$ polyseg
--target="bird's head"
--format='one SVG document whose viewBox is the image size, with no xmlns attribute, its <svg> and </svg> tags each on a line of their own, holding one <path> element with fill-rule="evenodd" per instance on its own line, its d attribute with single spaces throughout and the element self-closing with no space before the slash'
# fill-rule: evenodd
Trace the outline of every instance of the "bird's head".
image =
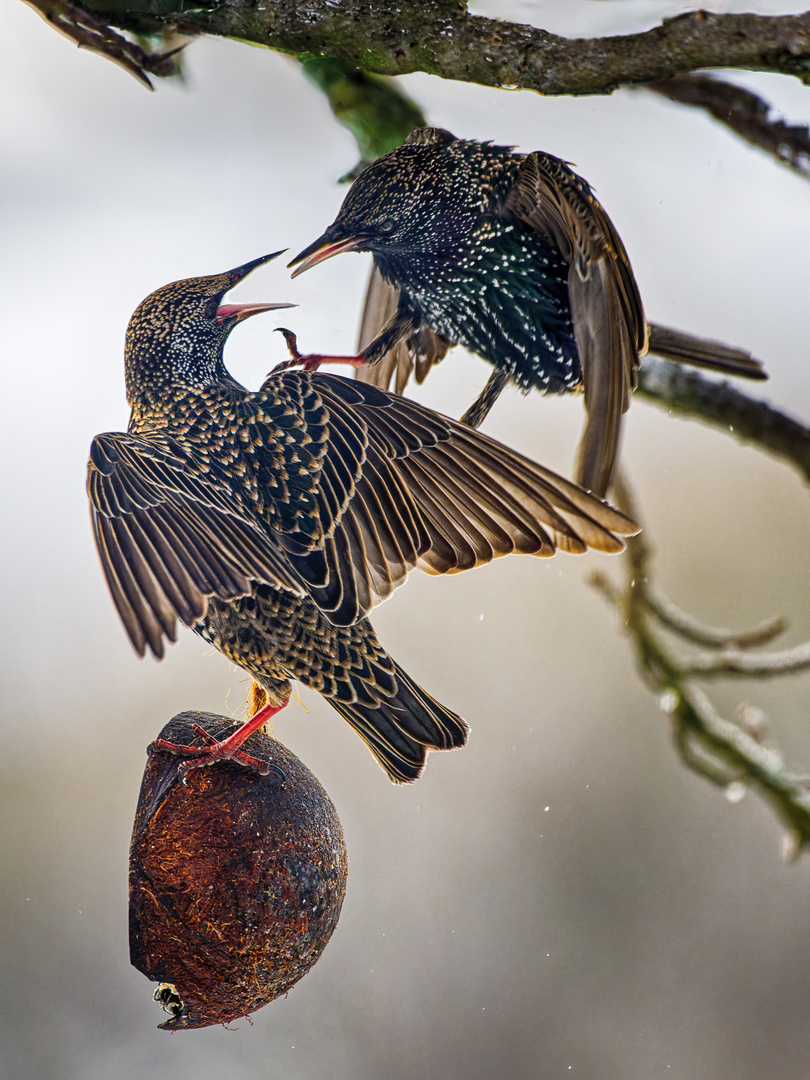
<svg viewBox="0 0 810 1080">
<path fill-rule="evenodd" d="M 125 352 L 127 395 L 130 404 L 143 397 L 150 398 L 172 385 L 200 389 L 216 381 L 229 378 L 222 359 L 224 344 L 233 328 L 250 316 L 266 311 L 294 306 L 286 303 L 244 304 L 222 304 L 225 295 L 253 270 L 283 253 L 277 251 L 220 274 L 181 280 L 164 286 L 151 294 L 138 306 L 130 320 L 127 331 Z"/>
<path fill-rule="evenodd" d="M 377 257 L 406 258 L 423 254 L 440 255 L 454 251 L 464 240 L 476 219 L 485 208 L 486 194 L 478 182 L 477 160 L 485 148 L 481 144 L 457 139 L 447 131 L 432 128 L 418 130 L 401 146 L 368 165 L 354 181 L 335 220 L 322 235 L 292 260 L 293 277 L 335 255 L 348 251 L 372 251 Z"/>
</svg>

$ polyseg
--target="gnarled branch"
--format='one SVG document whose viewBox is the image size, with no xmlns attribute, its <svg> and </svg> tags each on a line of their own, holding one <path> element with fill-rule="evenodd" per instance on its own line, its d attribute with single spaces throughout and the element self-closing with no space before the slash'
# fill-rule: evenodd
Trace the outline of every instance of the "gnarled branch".
<svg viewBox="0 0 810 1080">
<path fill-rule="evenodd" d="M 234 38 L 291 53 L 334 57 L 376 74 L 397 75 L 420 71 L 450 79 L 497 87 L 520 87 L 548 95 L 608 93 L 620 86 L 661 80 L 703 68 L 723 67 L 774 71 L 810 80 L 810 14 L 775 16 L 689 12 L 642 33 L 591 39 L 567 39 L 527 25 L 468 15 L 458 0 L 421 0 L 409 3 L 392 0 L 371 5 L 365 0 L 311 0 L 304 6 L 297 0 L 227 0 L 213 5 L 205 0 L 194 5 L 184 0 L 85 0 L 85 5 L 118 27 L 153 30 L 167 24 L 190 23 L 204 33 Z"/>
</svg>

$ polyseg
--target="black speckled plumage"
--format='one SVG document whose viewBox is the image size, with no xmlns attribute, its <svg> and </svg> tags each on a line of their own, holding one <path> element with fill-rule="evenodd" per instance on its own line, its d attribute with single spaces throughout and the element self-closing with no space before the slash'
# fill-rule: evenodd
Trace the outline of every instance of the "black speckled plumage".
<svg viewBox="0 0 810 1080">
<path fill-rule="evenodd" d="M 617 449 L 621 417 L 636 383 L 637 361 L 648 345 L 648 329 L 636 284 L 622 241 L 587 183 L 564 162 L 545 153 L 515 154 L 511 148 L 457 138 L 442 129 L 424 128 L 413 132 L 404 145 L 370 164 L 355 180 L 334 223 L 289 265 L 302 264 L 296 273 L 345 250 L 372 251 L 379 280 L 373 280 L 361 335 L 361 353 L 368 366 L 357 377 L 386 386 L 394 373 L 400 390 L 415 363 L 418 379 L 457 342 L 492 363 L 496 370 L 482 395 L 465 415 L 465 421 L 477 427 L 506 383 L 551 394 L 583 389 L 589 419 L 580 459 L 579 482 L 603 495 L 607 490 Z M 724 369 L 761 377 L 761 366 L 746 353 L 669 332 L 670 355 L 702 363 L 712 359 Z"/>
<path fill-rule="evenodd" d="M 294 370 L 269 376 L 258 392 L 250 392 L 229 375 L 222 361 L 223 342 L 239 319 L 273 305 L 221 305 L 224 294 L 262 259 L 228 273 L 174 283 L 150 295 L 132 315 L 126 343 L 127 395 L 132 411 L 128 432 L 98 435 L 91 446 L 88 486 L 97 546 L 114 601 L 137 652 L 161 656 L 180 619 L 251 674 L 267 692 L 270 706 L 283 706 L 294 678 L 321 692 L 365 740 L 393 780 L 405 783 L 421 774 L 427 751 L 463 745 L 467 724 L 416 685 L 382 649 L 366 617 L 374 604 L 390 595 L 414 566 L 438 574 L 458 572 L 511 552 L 550 556 L 556 549 L 618 551 L 635 524 L 602 501 L 482 435 L 401 397 L 336 376 Z"/>
</svg>

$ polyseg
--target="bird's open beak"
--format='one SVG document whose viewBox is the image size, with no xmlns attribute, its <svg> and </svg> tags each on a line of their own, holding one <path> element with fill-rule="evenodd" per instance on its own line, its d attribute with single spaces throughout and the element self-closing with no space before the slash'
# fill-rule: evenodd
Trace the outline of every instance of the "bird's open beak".
<svg viewBox="0 0 810 1080">
<path fill-rule="evenodd" d="M 219 306 L 215 319 L 216 323 L 220 324 L 227 320 L 235 324 L 253 315 L 267 311 L 293 307 L 298 305 L 287 303 L 266 303 L 264 304 L 224 304 Z M 263 265 L 284 253 L 288 249 L 282 249 L 273 253 L 258 258 L 242 265 L 228 272 L 231 282 L 224 291 L 227 292 L 259 266 Z"/>
<path fill-rule="evenodd" d="M 243 320 L 255 314 L 278 309 L 290 308 L 298 305 L 290 303 L 268 303 L 266 304 L 231 304 L 219 306 L 215 319 L 217 325 L 229 319 L 235 323 Z"/>
<path fill-rule="evenodd" d="M 328 240 L 328 234 L 324 234 L 292 260 L 287 266 L 291 267 L 299 264 L 290 277 L 294 278 L 316 265 L 336 255 L 349 251 L 358 251 L 367 238 L 365 234 L 360 234 L 337 241 Z"/>
</svg>

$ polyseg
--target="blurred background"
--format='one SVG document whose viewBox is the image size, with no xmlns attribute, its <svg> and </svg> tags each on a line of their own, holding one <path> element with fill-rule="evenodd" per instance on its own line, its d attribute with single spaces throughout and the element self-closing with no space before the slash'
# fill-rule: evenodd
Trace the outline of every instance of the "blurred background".
<svg viewBox="0 0 810 1080">
<path fill-rule="evenodd" d="M 767 805 L 751 794 L 736 805 L 679 763 L 659 704 L 642 684 L 615 615 L 587 583 L 593 569 L 622 576 L 618 559 L 510 559 L 449 581 L 416 577 L 373 617 L 382 641 L 412 676 L 473 726 L 464 751 L 431 756 L 424 779 L 405 789 L 392 787 L 359 740 L 319 696 L 306 692 L 277 718 L 274 731 L 324 782 L 344 823 L 351 868 L 342 919 L 321 961 L 291 993 L 235 1027 L 167 1035 L 149 982 L 128 964 L 126 854 L 147 744 L 175 712 L 192 708 L 240 715 L 249 682 L 187 630 L 162 663 L 137 660 L 108 598 L 91 540 L 83 477 L 91 436 L 126 426 L 122 352 L 127 318 L 147 292 L 178 277 L 221 271 L 284 245 L 296 254 L 330 223 L 345 193 L 336 180 L 357 161 L 356 146 L 291 59 L 233 42 L 200 40 L 188 50 L 185 82 L 159 82 L 153 95 L 112 64 L 72 47 L 20 2 L 0 7 L 2 282 L 2 704 L 0 930 L 0 1074 L 6 1080 L 134 1080 L 143 1076 L 395 1080 L 562 1077 L 803 1080 L 810 1054 L 810 857 L 788 866 L 779 859 L 781 828 Z M 599 99 L 547 99 L 411 75 L 400 82 L 433 121 L 457 133 L 563 156 L 593 184 L 627 244 L 650 319 L 745 346 L 767 362 L 772 381 L 753 392 L 809 420 L 807 253 L 810 242 L 810 185 L 702 116 L 638 89 Z M 804 484 L 787 468 L 721 434 L 636 401 L 629 415 L 624 458 L 656 556 L 657 583 L 687 610 L 710 624 L 748 627 L 779 613 L 791 620 L 786 644 L 810 638 L 809 502 Z M 233 298 L 297 302 L 284 317 L 304 348 L 347 353 L 354 345 L 369 256 L 336 259 L 292 282 L 280 260 L 254 274 Z M 569 472 L 582 419 L 580 402 L 505 394 L 485 429 L 552 467 Z M 472 8 L 573 34 L 640 30 L 681 9 L 667 2 L 488 3 Z M 810 770 L 806 676 L 778 682 L 713 686 L 710 693 L 728 716 L 743 699 L 765 709 L 773 738 L 797 771 Z M 286 353 L 272 314 L 237 329 L 225 357 L 235 376 L 253 388 Z M 481 388 L 489 369 L 456 350 L 417 393 L 429 405 L 458 416 Z M 784 77 L 734 74 L 796 122 L 810 119 L 810 90 Z M 787 12 L 791 4 L 755 6 L 758 11 Z"/>
</svg>

